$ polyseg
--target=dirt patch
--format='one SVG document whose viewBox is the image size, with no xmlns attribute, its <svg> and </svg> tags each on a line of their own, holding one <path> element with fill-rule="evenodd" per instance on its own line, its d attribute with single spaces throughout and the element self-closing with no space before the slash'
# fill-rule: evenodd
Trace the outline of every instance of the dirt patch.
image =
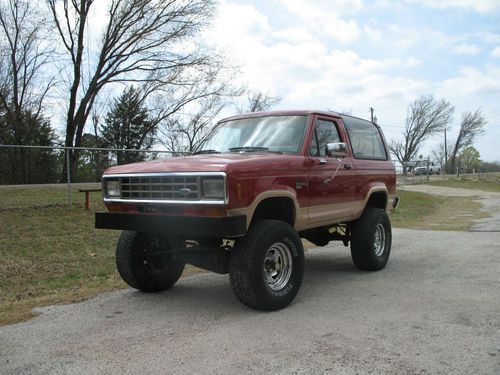
<svg viewBox="0 0 500 375">
<path fill-rule="evenodd" d="M 473 223 L 469 231 L 486 232 L 500 232 L 500 193 L 478 190 L 457 188 L 433 186 L 429 185 L 407 185 L 398 187 L 399 190 L 408 191 L 419 192 L 433 195 L 451 197 L 463 197 L 472 198 L 473 200 L 481 205 L 481 211 L 485 214 L 480 218 L 471 218 Z M 467 214 L 463 212 L 454 212 L 452 217 Z"/>
</svg>

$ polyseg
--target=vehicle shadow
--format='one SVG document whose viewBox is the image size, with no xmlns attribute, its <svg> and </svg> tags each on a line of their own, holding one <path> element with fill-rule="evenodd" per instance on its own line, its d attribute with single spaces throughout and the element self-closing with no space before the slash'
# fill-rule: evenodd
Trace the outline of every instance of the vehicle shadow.
<svg viewBox="0 0 500 375">
<path fill-rule="evenodd" d="M 234 295 L 231 289 L 229 275 L 218 275 L 211 273 L 204 273 L 180 279 L 178 283 L 168 291 L 154 294 L 146 294 L 130 289 L 124 297 L 129 299 L 128 304 L 136 304 L 140 306 L 148 306 L 149 314 L 169 314 L 173 309 L 178 314 L 185 315 L 194 318 L 198 316 L 206 316 L 206 314 L 215 313 L 220 317 L 237 312 L 255 314 L 255 311 L 241 304 Z M 354 282 L 366 273 L 358 270 L 353 264 L 348 251 L 327 249 L 308 251 L 306 256 L 304 277 L 299 294 L 331 294 L 331 290 L 323 287 L 327 285 L 346 285 Z"/>
</svg>

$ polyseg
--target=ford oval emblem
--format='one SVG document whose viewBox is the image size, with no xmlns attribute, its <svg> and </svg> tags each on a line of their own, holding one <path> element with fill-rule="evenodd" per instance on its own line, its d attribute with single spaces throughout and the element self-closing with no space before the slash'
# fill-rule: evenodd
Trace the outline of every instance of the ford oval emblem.
<svg viewBox="0 0 500 375">
<path fill-rule="evenodd" d="M 185 196 L 189 195 L 191 192 L 192 191 L 188 188 L 183 188 L 179 190 L 178 193 Z"/>
</svg>

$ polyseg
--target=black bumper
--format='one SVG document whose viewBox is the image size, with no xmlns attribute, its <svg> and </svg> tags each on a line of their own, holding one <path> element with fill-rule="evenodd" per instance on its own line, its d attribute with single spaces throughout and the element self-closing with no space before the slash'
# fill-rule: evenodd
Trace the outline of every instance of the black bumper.
<svg viewBox="0 0 500 375">
<path fill-rule="evenodd" d="M 186 237 L 187 239 L 208 237 L 219 238 L 226 238 L 239 237 L 245 235 L 246 231 L 246 216 L 220 217 L 194 217 L 136 214 L 96 212 L 95 217 L 95 228 L 108 229 L 127 230 L 176 236 Z"/>
</svg>

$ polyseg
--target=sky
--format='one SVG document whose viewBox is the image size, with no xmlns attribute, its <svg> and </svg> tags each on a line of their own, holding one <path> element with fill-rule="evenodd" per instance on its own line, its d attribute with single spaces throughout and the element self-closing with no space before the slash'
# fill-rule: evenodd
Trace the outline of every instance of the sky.
<svg viewBox="0 0 500 375">
<path fill-rule="evenodd" d="M 253 90 L 267 92 L 282 98 L 276 109 L 310 109 L 333 110 L 369 119 L 369 108 L 373 107 L 377 118 L 388 140 L 400 139 L 408 105 L 422 95 L 434 95 L 436 99 L 445 98 L 455 106 L 454 118 L 448 132 L 448 142 L 454 142 L 463 113 L 481 108 L 487 121 L 484 134 L 475 140 L 474 145 L 480 152 L 482 160 L 500 162 L 500 0 L 402 0 L 398 1 L 328 0 L 261 0 L 255 1 L 221 0 L 212 24 L 203 34 L 208 43 L 215 45 L 240 67 L 239 80 Z M 425 158 L 444 141 L 444 134 L 438 134 L 427 140 L 420 153 Z"/>
</svg>

